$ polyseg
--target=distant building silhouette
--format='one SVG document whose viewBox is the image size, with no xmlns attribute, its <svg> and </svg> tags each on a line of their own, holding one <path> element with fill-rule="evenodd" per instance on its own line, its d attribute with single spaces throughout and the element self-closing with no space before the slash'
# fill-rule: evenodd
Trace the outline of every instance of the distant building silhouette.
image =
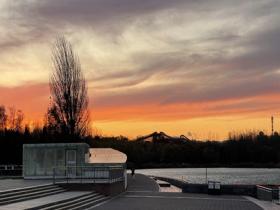
<svg viewBox="0 0 280 210">
<path fill-rule="evenodd" d="M 181 136 L 177 137 L 170 136 L 163 132 L 154 132 L 148 135 L 142 136 L 137 138 L 138 141 L 153 141 L 151 142 L 160 141 L 176 142 L 180 142 L 189 141 L 191 140 L 184 135 L 179 135 Z"/>
</svg>

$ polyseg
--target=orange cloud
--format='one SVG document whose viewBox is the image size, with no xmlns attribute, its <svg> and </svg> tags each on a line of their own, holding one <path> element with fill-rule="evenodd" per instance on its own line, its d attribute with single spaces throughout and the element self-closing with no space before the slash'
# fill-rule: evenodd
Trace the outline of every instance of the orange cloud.
<svg viewBox="0 0 280 210">
<path fill-rule="evenodd" d="M 162 105 L 160 104 L 148 104 L 136 106 L 130 105 L 132 106 L 105 107 L 99 106 L 92 109 L 93 119 L 100 121 L 104 120 L 108 121 L 113 120 L 111 121 L 128 120 L 132 119 L 137 120 L 146 120 L 159 121 L 180 120 L 185 119 L 205 117 L 216 116 L 224 116 L 243 115 L 260 116 L 269 115 L 275 113 L 280 110 L 279 103 L 280 105 L 280 94 L 269 94 L 267 95 L 263 95 L 247 98 L 232 99 L 202 102 L 182 103 Z"/>
</svg>

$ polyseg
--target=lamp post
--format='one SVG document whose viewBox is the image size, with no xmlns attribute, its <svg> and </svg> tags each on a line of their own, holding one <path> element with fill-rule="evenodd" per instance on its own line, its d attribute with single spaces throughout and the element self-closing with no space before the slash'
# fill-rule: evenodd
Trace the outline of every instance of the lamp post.
<svg viewBox="0 0 280 210">
<path fill-rule="evenodd" d="M 205 172 L 206 185 L 208 181 L 208 177 L 206 176 L 208 176 L 207 171 L 207 166 Z"/>
</svg>

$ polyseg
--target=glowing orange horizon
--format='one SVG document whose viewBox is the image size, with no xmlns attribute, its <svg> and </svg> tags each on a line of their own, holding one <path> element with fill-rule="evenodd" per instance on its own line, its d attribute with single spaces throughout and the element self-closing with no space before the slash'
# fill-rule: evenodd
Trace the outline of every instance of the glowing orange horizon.
<svg viewBox="0 0 280 210">
<path fill-rule="evenodd" d="M 121 106 L 113 107 L 109 104 L 105 106 L 95 106 L 94 101 L 95 95 L 90 96 L 90 101 L 93 101 L 89 107 L 91 112 L 92 126 L 104 135 L 124 135 L 133 138 L 139 135 L 144 135 L 151 132 L 158 131 L 164 131 L 173 135 L 191 135 L 192 138 L 203 139 L 215 139 L 219 140 L 227 138 L 229 131 L 263 130 L 269 132 L 270 128 L 270 116 L 274 113 L 280 112 L 280 108 L 273 104 L 279 104 L 280 100 L 279 94 L 266 94 L 247 98 L 242 98 L 200 102 L 169 104 L 160 104 L 152 103 L 150 104 Z M 49 103 L 49 89 L 47 84 L 32 84 L 12 88 L 0 87 L 1 99 L 1 103 L 7 107 L 13 106 L 24 111 L 25 117 L 25 121 L 32 124 L 40 123 L 41 125 Z M 261 101 L 270 102 L 271 107 L 265 109 L 262 107 L 250 108 L 246 107 L 237 108 L 231 107 L 232 105 L 246 102 L 257 103 Z M 275 126 L 276 130 L 278 125 L 276 120 Z"/>
</svg>

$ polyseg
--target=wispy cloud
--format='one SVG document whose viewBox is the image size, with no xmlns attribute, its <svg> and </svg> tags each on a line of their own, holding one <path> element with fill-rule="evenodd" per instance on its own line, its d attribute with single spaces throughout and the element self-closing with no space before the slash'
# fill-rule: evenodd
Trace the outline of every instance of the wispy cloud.
<svg viewBox="0 0 280 210">
<path fill-rule="evenodd" d="M 275 101 L 269 99 L 265 102 L 257 101 L 257 108 L 245 100 L 249 98 L 280 93 L 279 79 L 280 59 L 280 39 L 279 14 L 280 2 L 276 0 L 234 1 L 228 1 L 216 0 L 212 1 L 158 0 L 51 0 L 35 0 L 23 1 L 3 1 L 0 7 L 1 14 L 0 19 L 0 49 L 0 73 L 7 76 L 0 79 L 0 85 L 7 87 L 24 85 L 28 82 L 47 83 L 49 73 L 51 69 L 50 58 L 50 45 L 57 34 L 65 34 L 71 41 L 79 56 L 89 84 L 93 107 L 116 108 L 139 105 L 144 106 L 186 106 L 193 103 L 221 103 L 227 100 L 238 100 L 238 104 L 217 106 L 224 113 L 234 108 L 253 112 L 270 107 L 274 108 Z M 165 109 L 166 115 L 173 115 L 172 109 Z M 216 107 L 209 107 L 209 115 Z"/>
</svg>

